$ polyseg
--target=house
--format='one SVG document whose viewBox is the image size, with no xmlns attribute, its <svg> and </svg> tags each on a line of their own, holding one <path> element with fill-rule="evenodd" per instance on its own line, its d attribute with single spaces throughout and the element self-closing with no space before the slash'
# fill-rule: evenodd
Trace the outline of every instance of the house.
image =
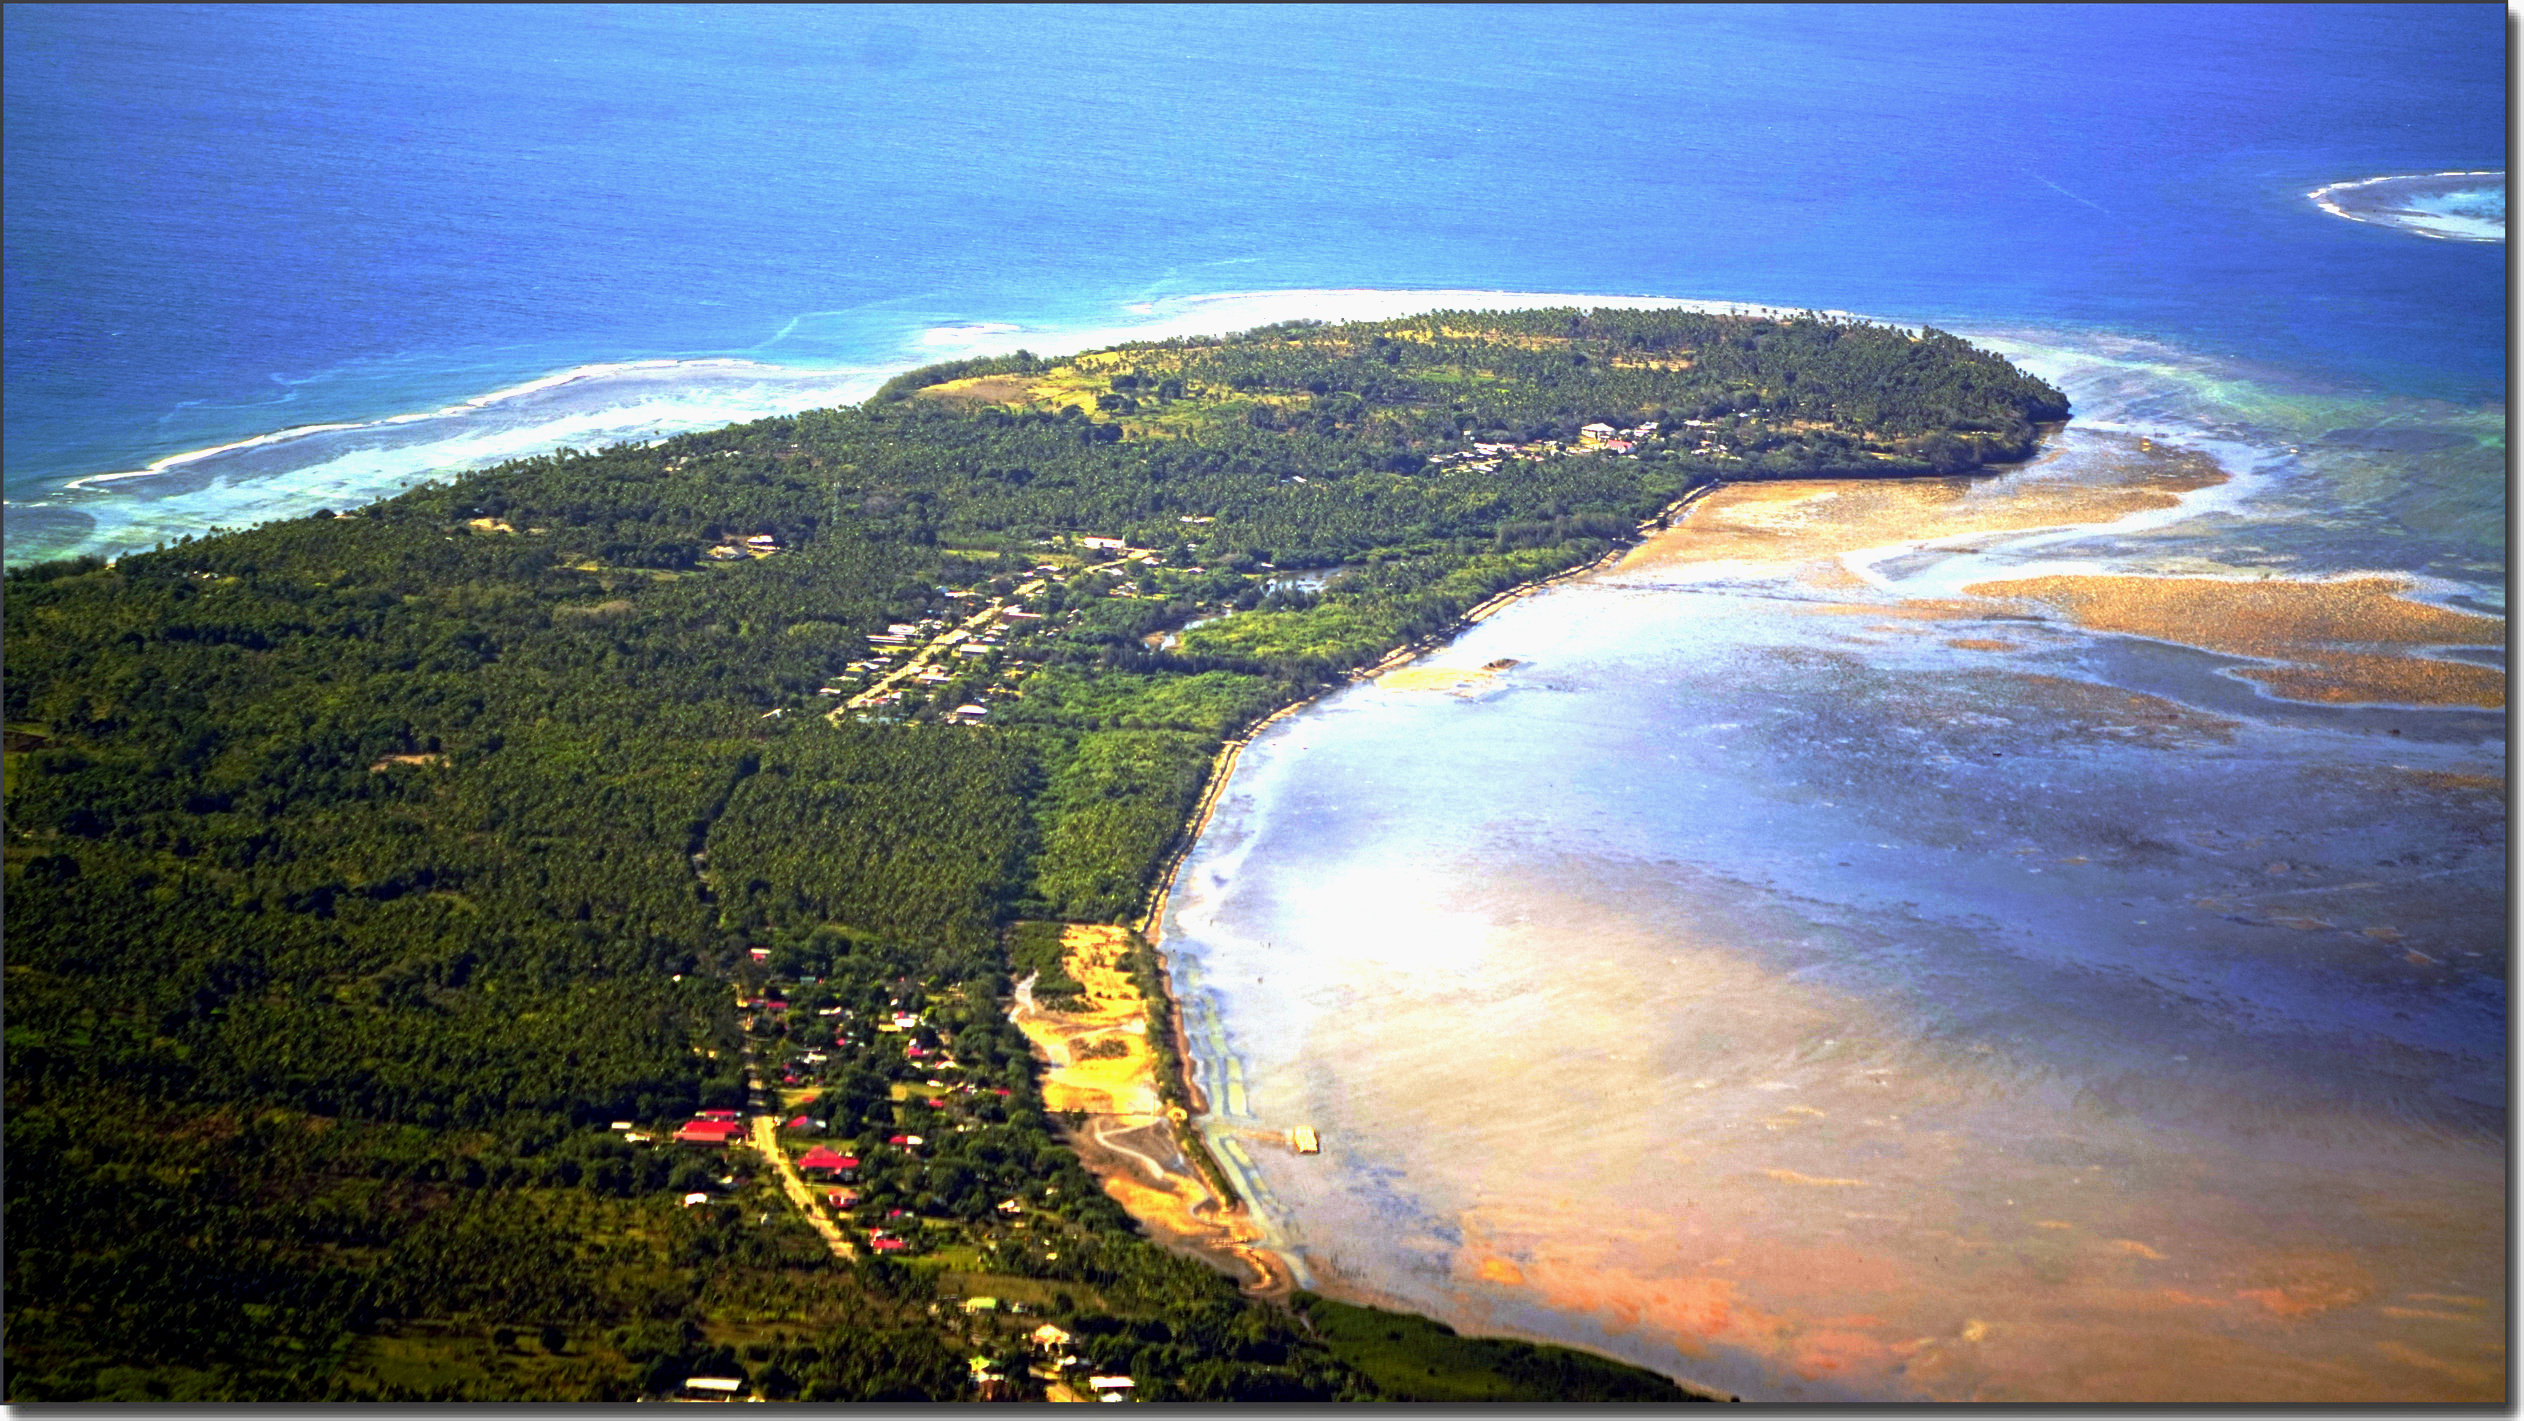
<svg viewBox="0 0 2524 1421">
<path fill-rule="evenodd" d="M 798 1131 L 802 1131 L 815 1128 L 815 1121 L 811 1118 L 802 1114 L 785 1122 L 783 1128 Z"/>
<path fill-rule="evenodd" d="M 1072 1339 L 1071 1334 L 1055 1325 L 1047 1322 L 1037 1327 L 1031 1335 L 1031 1340 L 1036 1347 L 1047 1351 L 1065 1347 Z"/>
<path fill-rule="evenodd" d="M 1126 541 L 1120 538 L 1092 535 L 1082 535 L 1079 540 L 1080 544 L 1089 549 L 1104 549 L 1118 551 L 1127 549 Z"/>
<path fill-rule="evenodd" d="M 684 1194 L 681 1202 L 684 1207 L 709 1204 L 711 1196 L 706 1192 L 696 1191 Z"/>
<path fill-rule="evenodd" d="M 829 1207 L 836 1210 L 845 1210 L 855 1207 L 862 1196 L 858 1190 L 847 1188 L 827 1190 L 826 1202 Z"/>
<path fill-rule="evenodd" d="M 956 708 L 951 714 L 956 717 L 976 720 L 986 717 L 988 713 L 987 707 L 973 702 Z"/>
<path fill-rule="evenodd" d="M 819 1145 L 809 1151 L 796 1162 L 802 1172 L 846 1175 L 853 1173 L 859 1166 L 859 1161 L 854 1157 L 844 1155 L 826 1146 Z"/>
<path fill-rule="evenodd" d="M 695 1120 L 714 1122 L 736 1122 L 742 1119 L 741 1113 L 731 1109 L 708 1109 L 696 1113 Z"/>
<path fill-rule="evenodd" d="M 1110 1375 L 1106 1376 L 1094 1376 L 1089 1379 L 1090 1388 L 1101 1394 L 1100 1399 L 1107 1401 L 1122 1401 L 1134 1386 L 1133 1379 L 1127 1375 Z"/>
<path fill-rule="evenodd" d="M 753 961 L 760 962 L 767 961 L 771 953 L 771 949 L 764 947 L 750 947 L 747 952 Z"/>
<path fill-rule="evenodd" d="M 677 1142 L 724 1146 L 740 1139 L 744 1133 L 742 1125 L 732 1122 L 693 1121 L 680 1128 L 674 1137 Z"/>
<path fill-rule="evenodd" d="M 749 536 L 745 541 L 749 547 L 774 548 L 778 547 L 776 536 L 767 534 Z"/>
<path fill-rule="evenodd" d="M 745 1382 L 739 1378 L 709 1377 L 688 1377 L 682 1385 L 688 1391 L 725 1398 L 731 1398 L 745 1390 Z"/>
<path fill-rule="evenodd" d="M 906 1247 L 905 1241 L 898 1237 L 878 1235 L 870 1237 L 870 1251 L 879 1253 L 900 1252 Z"/>
<path fill-rule="evenodd" d="M 968 1314 L 999 1311 L 1000 1303 L 996 1297 L 987 1295 L 967 1298 L 962 1303 L 963 1310 Z"/>
<path fill-rule="evenodd" d="M 1581 442 L 1587 444 L 1599 444 L 1613 439 L 1618 432 L 1610 425 L 1600 422 L 1584 425 L 1580 430 Z"/>
</svg>

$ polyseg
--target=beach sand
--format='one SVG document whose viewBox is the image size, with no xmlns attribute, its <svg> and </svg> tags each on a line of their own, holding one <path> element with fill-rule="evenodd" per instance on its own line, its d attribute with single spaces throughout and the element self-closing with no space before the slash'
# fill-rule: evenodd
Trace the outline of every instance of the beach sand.
<svg viewBox="0 0 2524 1421">
<path fill-rule="evenodd" d="M 1046 1110 L 1080 1119 L 1065 1132 L 1084 1165 L 1104 1189 L 1164 1247 L 1201 1259 L 1244 1279 L 1248 1291 L 1273 1296 L 1292 1286 L 1285 1263 L 1257 1247 L 1263 1232 L 1247 1211 L 1220 1198 L 1183 1153 L 1177 1135 L 1181 1113 L 1166 1108 L 1157 1081 L 1158 1060 L 1148 1041 L 1148 1008 L 1130 972 L 1131 930 L 1120 925 L 1070 924 L 1064 928 L 1064 967 L 1085 989 L 1085 1008 L 1057 1013 L 1023 997 L 1012 1018 L 1049 1064 L 1042 1087 Z"/>
<path fill-rule="evenodd" d="M 2227 477 L 2207 456 L 2133 442 L 2131 448 L 2100 471 L 2089 464 L 2056 478 L 2042 461 L 1999 477 L 1776 481 L 1725 485 L 1701 500 L 1672 529 L 1642 544 L 1621 561 L 1618 571 L 1648 570 L 1680 563 L 1740 562 L 1772 567 L 1808 565 L 1806 581 L 1818 586 L 1863 586 L 1838 564 L 1845 554 L 1966 536 L 2098 523 L 2139 512 L 2175 507 L 2184 494 L 2224 483 Z"/>
</svg>

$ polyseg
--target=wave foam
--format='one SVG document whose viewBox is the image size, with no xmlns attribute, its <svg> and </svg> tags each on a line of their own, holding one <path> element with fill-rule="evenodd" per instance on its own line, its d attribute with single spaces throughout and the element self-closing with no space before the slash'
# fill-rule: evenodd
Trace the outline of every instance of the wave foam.
<svg viewBox="0 0 2524 1421">
<path fill-rule="evenodd" d="M 13 514 L 45 507 L 51 516 L 11 520 L 6 556 L 12 562 L 85 554 L 116 556 L 171 537 L 364 503 L 428 478 L 460 473 L 568 446 L 633 442 L 858 400 L 870 393 L 887 372 L 869 368 L 800 369 L 735 359 L 657 360 L 587 364 L 438 407 L 359 421 L 297 426 L 156 459 L 144 467 L 74 478 L 39 499 L 9 501 Z"/>
</svg>

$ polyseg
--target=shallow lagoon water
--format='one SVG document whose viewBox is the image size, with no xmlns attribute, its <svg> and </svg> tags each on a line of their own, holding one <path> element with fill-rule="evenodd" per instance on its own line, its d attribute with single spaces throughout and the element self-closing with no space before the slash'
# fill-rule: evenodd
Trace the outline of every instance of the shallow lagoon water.
<svg viewBox="0 0 2524 1421">
<path fill-rule="evenodd" d="M 2234 674 L 2252 660 L 2112 634 L 1955 589 L 2032 569 L 2307 577 L 2407 569 L 2424 539 L 2345 535 L 2277 570 L 2289 525 L 2318 503 L 2353 531 L 2391 517 L 2340 493 L 2342 470 L 2230 398 L 2223 426 L 2188 430 L 2234 476 L 2159 507 L 2034 529 L 2008 511 L 2143 484 L 2168 453 L 2136 442 L 2176 397 L 2121 398 L 2063 358 L 2053 365 L 2103 430 L 2072 425 L 2039 465 L 1968 490 L 1995 534 L 1934 522 L 1935 543 L 1800 560 L 1791 526 L 1776 560 L 1694 558 L 1692 517 L 1659 556 L 1518 602 L 1430 659 L 1441 668 L 1520 663 L 1470 695 L 1358 685 L 1271 729 L 1247 751 L 1212 826 L 1179 873 L 1164 929 L 1215 1111 L 1204 1126 L 1231 1154 L 1285 1251 L 1316 1287 L 1427 1310 L 1468 1327 L 1577 1342 L 1747 1397 L 2104 1400 L 2483 1399 L 2504 1387 L 2504 727 L 2495 711 L 2286 702 Z M 2497 607 L 2491 585 L 2417 574 L 2410 597 Z M 1833 543 L 1833 499 L 1795 505 L 1809 541 Z M 1324 1154 L 1299 1158 L 1271 1141 L 1297 1123 L 1322 1132 Z M 2451 538 L 2441 569 L 2492 555 Z"/>
</svg>

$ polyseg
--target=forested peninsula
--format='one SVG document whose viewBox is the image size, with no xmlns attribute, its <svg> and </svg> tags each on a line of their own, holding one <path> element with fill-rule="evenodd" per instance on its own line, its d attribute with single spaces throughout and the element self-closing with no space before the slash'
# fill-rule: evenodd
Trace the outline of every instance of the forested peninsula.
<svg viewBox="0 0 2524 1421">
<path fill-rule="evenodd" d="M 1062 981 L 1043 923 L 1129 923 L 1143 908 L 1225 741 L 1404 645 L 1443 634 L 1485 598 L 1592 562 L 1713 481 L 1953 474 L 2029 456 L 2061 393 L 1951 335 L 1824 318 L 1562 310 L 1280 327 L 1041 359 L 1020 353 L 906 374 L 865 403 L 634 446 L 530 458 L 379 502 L 128 555 L 14 569 L 5 580 L 5 1302 L 9 1400 L 222 1400 L 1040 1397 L 1126 1376 L 1137 1399 L 1683 1399 L 1665 1379 L 1570 1350 L 1458 1337 L 1430 1323 L 1310 1298 L 1253 1298 L 1222 1273 L 1154 1246 L 1079 1163 L 1009 1012 L 1017 980 Z"/>
</svg>

